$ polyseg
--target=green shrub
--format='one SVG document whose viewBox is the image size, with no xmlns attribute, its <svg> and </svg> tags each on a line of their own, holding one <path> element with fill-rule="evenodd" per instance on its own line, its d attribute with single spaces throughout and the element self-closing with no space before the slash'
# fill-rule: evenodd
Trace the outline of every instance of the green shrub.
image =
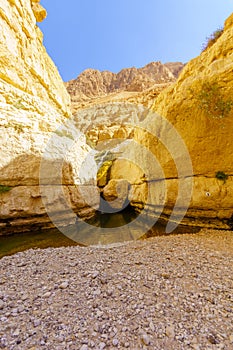
<svg viewBox="0 0 233 350">
<path fill-rule="evenodd" d="M 204 82 L 201 87 L 199 92 L 197 96 L 198 104 L 199 108 L 204 111 L 207 116 L 214 118 L 223 118 L 228 116 L 231 110 L 233 105 L 233 101 L 230 99 L 226 99 L 223 95 L 220 87 L 217 82 L 212 83 L 208 82 Z"/>
<path fill-rule="evenodd" d="M 64 130 L 57 130 L 56 129 L 55 134 L 61 137 L 66 137 L 72 139 L 70 140 L 74 140 L 74 139 L 73 135 L 66 130 L 62 129 Z"/>
<path fill-rule="evenodd" d="M 226 174 L 224 174 L 226 173 L 222 171 L 218 171 L 217 173 L 216 171 L 215 177 L 219 180 L 223 181 L 225 185 L 226 180 L 228 179 L 228 175 Z"/>
<path fill-rule="evenodd" d="M 210 36 L 206 38 L 206 42 L 203 44 L 202 48 L 202 52 L 206 50 L 212 46 L 218 39 L 223 33 L 223 28 L 221 28 L 223 27 L 219 28 L 213 32 Z"/>
<path fill-rule="evenodd" d="M 95 149 L 96 145 L 95 144 L 90 138 L 88 134 L 85 135 L 86 139 L 86 144 L 92 148 Z"/>
<path fill-rule="evenodd" d="M 11 190 L 11 187 L 3 185 L 0 185 L 0 194 L 6 193 L 7 192 Z"/>
</svg>

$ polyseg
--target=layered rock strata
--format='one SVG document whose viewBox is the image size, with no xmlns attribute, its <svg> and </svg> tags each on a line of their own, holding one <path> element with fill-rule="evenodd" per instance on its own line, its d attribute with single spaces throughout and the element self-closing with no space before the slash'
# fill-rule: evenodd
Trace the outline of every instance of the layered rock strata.
<svg viewBox="0 0 233 350">
<path fill-rule="evenodd" d="M 0 164 L 0 234 L 9 233 L 36 228 L 45 228 L 53 226 L 47 214 L 47 209 L 54 213 L 62 208 L 61 201 L 67 201 L 69 207 L 83 216 L 92 216 L 93 210 L 84 201 L 77 186 L 83 181 L 76 176 L 89 150 L 85 142 L 85 137 L 76 130 L 63 125 L 71 115 L 70 104 L 70 98 L 54 64 L 48 55 L 43 45 L 43 35 L 35 22 L 43 20 L 46 16 L 46 12 L 38 1 L 23 0 L 0 0 L 0 7 L 1 36 L 0 43 L 0 136 L 1 149 Z M 58 164 L 63 171 L 60 181 L 53 176 L 54 164 Z M 40 174 L 40 165 L 43 158 L 47 164 L 47 174 Z M 91 175 L 87 173 L 83 184 L 92 183 Z M 93 194 L 89 196 L 92 200 L 93 205 L 98 202 L 98 195 Z M 73 147 L 74 156 L 63 157 Z M 44 158 L 43 153 L 50 142 L 50 146 Z M 62 183 L 62 191 L 54 191 L 55 185 L 60 189 Z M 77 140 L 74 146 L 70 143 L 72 138 Z M 48 204 L 45 209 L 45 200 Z"/>
</svg>

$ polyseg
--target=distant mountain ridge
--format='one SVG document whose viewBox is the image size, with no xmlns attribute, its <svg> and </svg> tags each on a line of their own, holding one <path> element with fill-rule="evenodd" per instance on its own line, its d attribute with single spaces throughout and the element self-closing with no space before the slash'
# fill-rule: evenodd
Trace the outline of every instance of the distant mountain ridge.
<svg viewBox="0 0 233 350">
<path fill-rule="evenodd" d="M 93 69 L 87 69 L 80 74 L 77 78 L 65 83 L 67 89 L 71 96 L 71 99 L 77 102 L 87 98 L 95 98 L 113 93 L 125 91 L 130 92 L 141 92 L 146 90 L 157 84 L 162 84 L 174 82 L 185 65 L 180 62 L 170 62 L 164 64 L 160 62 L 152 62 L 141 68 L 134 68 L 136 67 L 122 69 L 119 73 L 115 73 L 108 71 L 101 71 Z"/>
</svg>

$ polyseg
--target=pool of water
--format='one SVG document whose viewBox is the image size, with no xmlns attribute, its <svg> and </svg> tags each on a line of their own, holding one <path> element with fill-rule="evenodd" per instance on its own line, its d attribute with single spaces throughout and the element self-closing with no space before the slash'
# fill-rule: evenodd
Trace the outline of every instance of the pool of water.
<svg viewBox="0 0 233 350">
<path fill-rule="evenodd" d="M 43 249 L 45 248 L 52 247 L 71 246 L 78 245 L 77 243 L 71 240 L 60 232 L 59 230 L 55 229 L 46 230 L 33 232 L 21 233 L 14 234 L 7 236 L 0 236 L 0 258 L 6 255 L 11 255 L 16 253 L 22 251 L 32 248 L 39 248 Z"/>
<path fill-rule="evenodd" d="M 50 247 L 72 246 L 79 245 L 83 245 L 77 243 L 63 234 L 57 229 L 50 229 L 48 230 L 36 231 L 34 232 L 18 233 L 5 236 L 0 236 L 0 258 L 6 255 L 9 255 L 32 248 L 40 248 L 42 249 Z M 90 228 L 101 227 L 108 228 L 117 227 L 121 227 L 125 225 L 132 220 L 138 215 L 131 210 L 126 209 L 124 212 L 111 214 L 101 214 L 99 211 L 94 219 L 89 220 Z"/>
<path fill-rule="evenodd" d="M 10 255 L 32 248 L 41 248 L 69 246 L 86 245 L 109 244 L 137 239 L 140 238 L 146 238 L 165 234 L 165 226 L 161 224 L 157 224 L 150 230 L 141 236 L 140 230 L 143 225 L 143 221 L 139 222 L 133 229 L 129 228 L 129 223 L 134 222 L 138 214 L 129 208 L 121 212 L 110 214 L 101 214 L 100 212 L 92 219 L 88 221 L 88 223 L 83 230 L 78 230 L 78 235 L 75 225 L 67 229 L 71 231 L 67 236 L 61 233 L 58 229 L 54 229 L 23 233 L 19 233 L 6 236 L 0 236 L 0 258 L 6 255 Z M 174 233 L 190 232 L 194 233 L 194 229 L 186 228 L 178 228 Z M 110 230 L 105 230 L 106 233 L 102 234 L 101 228 L 108 229 Z M 69 239 L 75 236 L 75 240 Z M 113 228 L 115 233 L 111 233 Z M 102 239 L 98 239 L 100 235 Z"/>
</svg>

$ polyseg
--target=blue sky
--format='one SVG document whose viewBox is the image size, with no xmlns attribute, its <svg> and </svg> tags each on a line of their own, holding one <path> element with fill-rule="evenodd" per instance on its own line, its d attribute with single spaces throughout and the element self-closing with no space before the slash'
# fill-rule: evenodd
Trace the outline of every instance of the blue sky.
<svg viewBox="0 0 233 350">
<path fill-rule="evenodd" d="M 41 0 L 41 4 L 47 9 L 48 17 L 39 25 L 44 34 L 44 45 L 57 66 L 64 81 L 76 78 L 85 68 L 92 68 L 117 72 L 126 67 L 140 67 L 152 61 L 160 61 L 164 62 L 177 61 L 186 62 L 200 53 L 202 45 L 206 37 L 223 24 L 225 19 L 233 12 L 233 0 L 94 0 L 71 0 L 61 1 Z"/>
</svg>

